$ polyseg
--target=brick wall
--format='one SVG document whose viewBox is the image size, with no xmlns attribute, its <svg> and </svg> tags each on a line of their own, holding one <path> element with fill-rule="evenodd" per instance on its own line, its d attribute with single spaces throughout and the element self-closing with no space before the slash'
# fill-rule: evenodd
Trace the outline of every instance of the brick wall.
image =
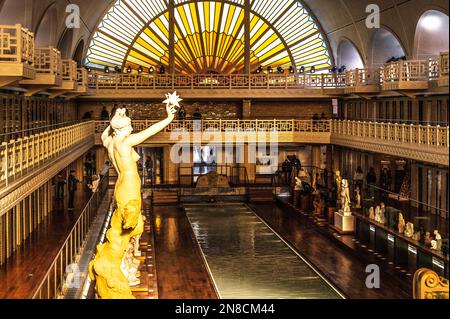
<svg viewBox="0 0 450 319">
<path fill-rule="evenodd" d="M 316 112 L 320 116 L 323 112 L 327 118 L 332 118 L 332 102 L 331 101 L 301 101 L 297 102 L 291 101 L 275 101 L 271 102 L 261 101 L 252 101 L 249 119 L 262 119 L 266 118 L 289 119 L 295 118 L 298 119 L 311 119 Z"/>
<path fill-rule="evenodd" d="M 117 106 L 128 108 L 131 119 L 163 119 L 166 115 L 165 105 L 160 102 L 79 102 L 79 116 L 82 117 L 85 112 L 94 111 L 94 118 L 98 118 L 105 105 L 110 113 L 115 103 L 119 105 Z M 195 111 L 199 109 L 205 119 L 234 119 L 242 117 L 242 102 L 182 102 L 187 114 L 187 118 L 190 118 Z"/>
<path fill-rule="evenodd" d="M 301 101 L 297 102 L 289 101 L 251 101 L 250 106 L 246 108 L 245 118 L 256 119 L 291 119 L 295 118 L 302 119 L 311 119 L 316 112 L 319 116 L 323 113 L 330 119 L 332 115 L 332 106 L 331 101 Z M 161 102 L 112 102 L 79 102 L 79 109 L 78 114 L 81 118 L 85 112 L 94 111 L 94 118 L 99 118 L 103 106 L 107 106 L 108 112 L 112 109 L 114 104 L 128 108 L 131 119 L 161 119 L 166 116 L 165 107 Z M 193 102 L 187 101 L 182 103 L 186 110 L 188 119 L 198 108 L 205 119 L 234 119 L 243 117 L 243 101 L 208 102 L 206 101 Z"/>
</svg>

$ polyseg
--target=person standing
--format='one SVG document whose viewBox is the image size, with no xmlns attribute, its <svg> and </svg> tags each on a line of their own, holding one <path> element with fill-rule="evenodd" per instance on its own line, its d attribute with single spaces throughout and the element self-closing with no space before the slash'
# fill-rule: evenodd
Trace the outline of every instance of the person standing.
<svg viewBox="0 0 450 319">
<path fill-rule="evenodd" d="M 374 187 L 377 181 L 376 175 L 373 167 L 371 167 L 367 175 L 366 176 L 366 181 L 368 185 L 370 197 L 373 198 L 374 196 Z"/>
<path fill-rule="evenodd" d="M 363 171 L 361 167 L 362 166 L 358 166 L 354 175 L 355 188 L 358 187 L 361 191 L 363 186 L 364 180 L 364 176 Z"/>
<path fill-rule="evenodd" d="M 284 174 L 285 178 L 285 183 L 286 185 L 290 185 L 291 177 L 291 169 L 292 171 L 291 163 L 288 158 L 283 162 L 282 166 L 282 170 Z"/>
<path fill-rule="evenodd" d="M 89 180 L 90 180 L 93 174 L 93 164 L 94 160 L 93 160 L 91 152 L 86 155 L 85 161 L 85 165 L 86 175 Z"/>
<path fill-rule="evenodd" d="M 67 173 L 65 169 L 64 168 L 57 176 L 57 199 L 63 199 L 64 197 L 64 190 L 66 182 L 67 177 Z"/>
<path fill-rule="evenodd" d="M 77 190 L 77 183 L 79 183 L 79 182 L 75 176 L 75 171 L 73 170 L 71 170 L 68 179 L 68 184 L 69 198 L 68 209 L 69 211 L 73 211 L 75 209 L 74 205 L 75 193 Z"/>
<path fill-rule="evenodd" d="M 180 110 L 179 108 L 178 119 L 178 120 L 183 121 L 186 119 L 186 112 L 184 106 L 181 106 Z"/>
<path fill-rule="evenodd" d="M 101 114 L 101 120 L 104 121 L 109 121 L 110 119 L 110 115 L 105 106 L 104 106 L 102 111 Z"/>
</svg>

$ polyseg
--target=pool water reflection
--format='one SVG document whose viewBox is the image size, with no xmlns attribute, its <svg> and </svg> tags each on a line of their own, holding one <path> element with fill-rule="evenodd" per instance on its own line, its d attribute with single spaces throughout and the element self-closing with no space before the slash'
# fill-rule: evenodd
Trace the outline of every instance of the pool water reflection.
<svg viewBox="0 0 450 319">
<path fill-rule="evenodd" d="M 322 299 L 341 298 L 341 296 L 264 223 L 244 204 L 201 204 L 197 205 L 186 205 L 185 210 L 193 229 L 196 238 L 202 250 L 216 285 L 221 297 L 227 299 Z"/>
</svg>

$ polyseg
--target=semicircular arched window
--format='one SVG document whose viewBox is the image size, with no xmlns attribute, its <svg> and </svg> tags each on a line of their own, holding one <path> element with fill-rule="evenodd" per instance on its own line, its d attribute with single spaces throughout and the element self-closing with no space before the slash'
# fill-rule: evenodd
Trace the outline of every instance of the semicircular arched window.
<svg viewBox="0 0 450 319">
<path fill-rule="evenodd" d="M 176 72 L 188 74 L 216 73 L 221 74 L 243 73 L 245 68 L 245 12 L 244 0 L 207 1 L 197 0 L 175 0 L 173 20 L 174 44 L 174 64 Z M 167 70 L 170 64 L 170 20 L 168 0 L 117 0 L 103 18 L 92 37 L 85 62 L 86 66 L 97 68 L 111 67 L 132 70 L 141 69 L 144 73 L 153 71 L 162 66 Z M 317 73 L 328 72 L 332 64 L 327 44 L 314 19 L 298 1 L 290 0 L 269 1 L 265 0 L 252 0 L 250 15 L 250 61 L 252 72 L 261 66 L 288 69 L 292 66 L 296 70 L 301 68 L 308 72 L 313 66 Z"/>
</svg>

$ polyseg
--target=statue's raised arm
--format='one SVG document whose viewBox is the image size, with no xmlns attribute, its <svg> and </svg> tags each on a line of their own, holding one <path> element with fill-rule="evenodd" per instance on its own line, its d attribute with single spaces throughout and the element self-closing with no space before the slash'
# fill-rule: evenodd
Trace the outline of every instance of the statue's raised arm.
<svg viewBox="0 0 450 319">
<path fill-rule="evenodd" d="M 167 118 L 155 124 L 147 129 L 142 131 L 138 133 L 132 134 L 126 138 L 125 142 L 132 147 L 136 146 L 144 142 L 152 136 L 160 132 L 171 123 L 174 119 L 179 107 L 180 107 L 179 102 L 182 101 L 176 93 L 175 91 L 173 94 L 166 94 L 167 99 L 163 102 L 166 104 Z"/>
</svg>

